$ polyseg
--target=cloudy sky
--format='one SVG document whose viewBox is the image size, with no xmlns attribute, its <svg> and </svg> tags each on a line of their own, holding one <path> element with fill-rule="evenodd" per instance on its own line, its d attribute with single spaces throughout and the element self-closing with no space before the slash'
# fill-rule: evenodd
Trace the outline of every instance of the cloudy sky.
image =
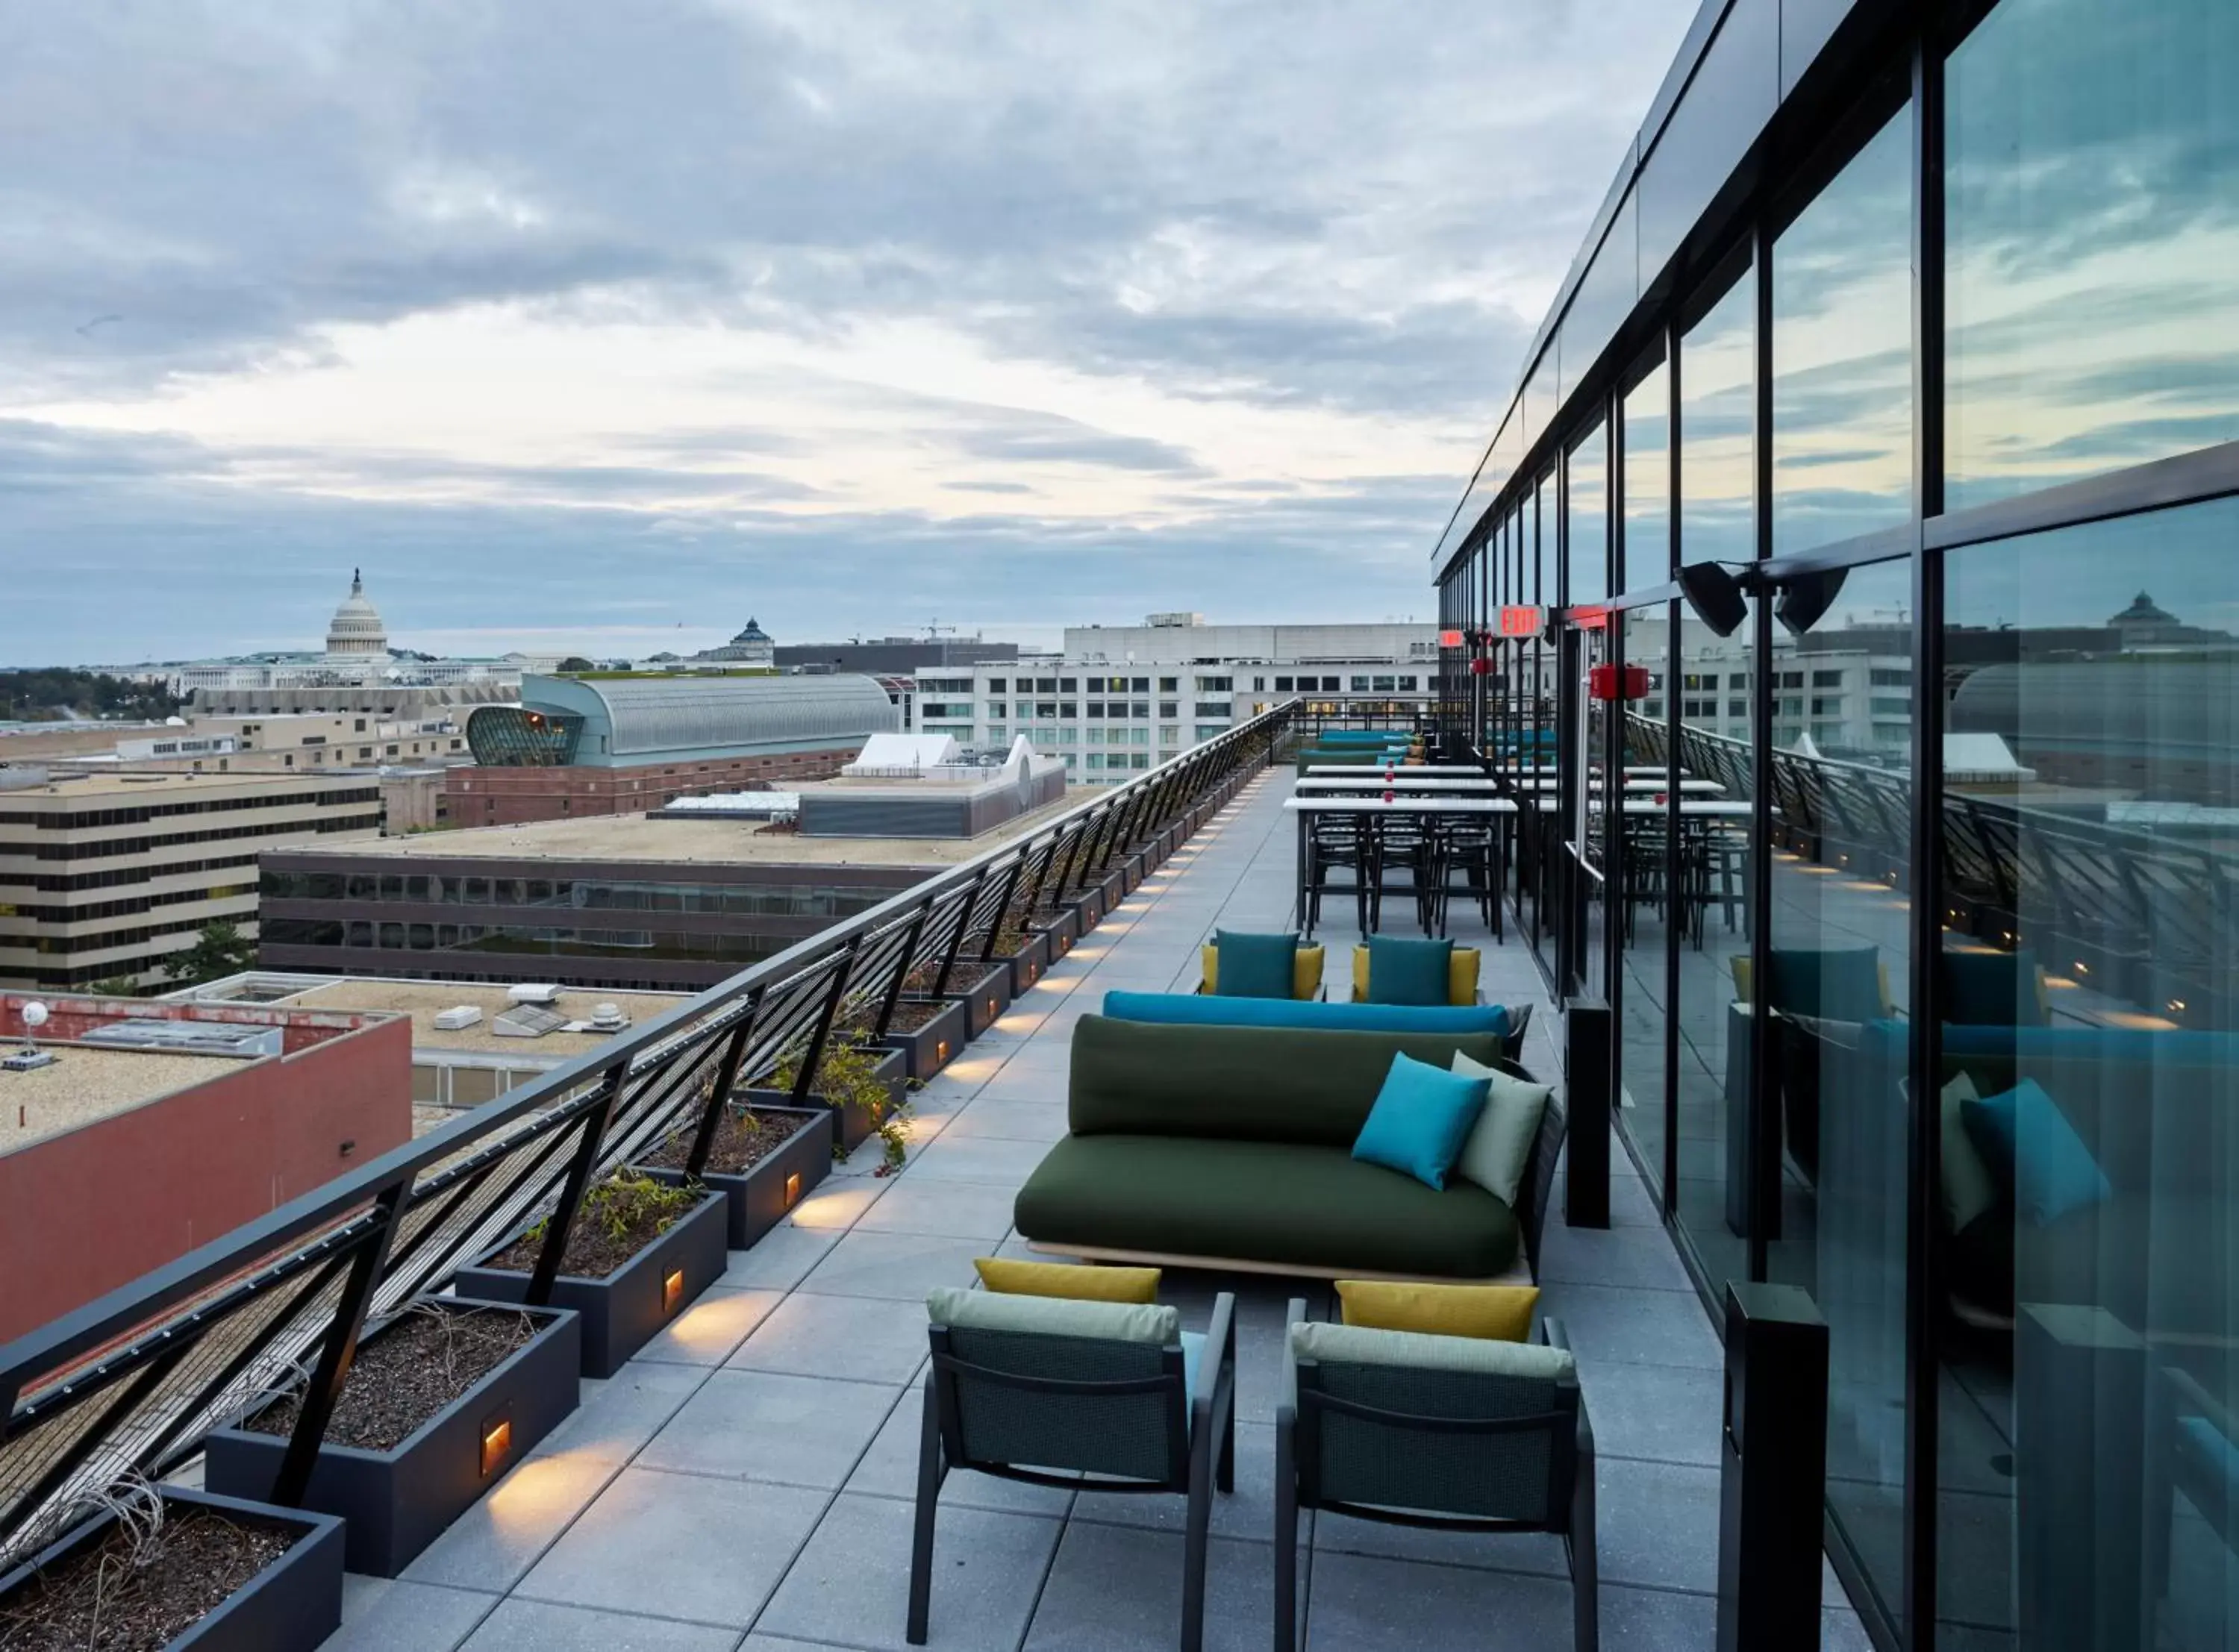
<svg viewBox="0 0 2239 1652">
<path fill-rule="evenodd" d="M 83 662 L 312 646 L 358 563 L 399 644 L 464 654 L 561 643 L 626 654 L 706 644 L 755 614 L 781 639 L 919 630 L 933 620 L 1014 636 L 1183 607 L 1228 620 L 1378 619 L 1432 611 L 1427 560 L 1537 324 L 1694 8 L 1692 0 L 1166 3 L 805 0 L 86 0 L 13 10 L 0 87 L 0 546 L 12 598 L 3 663 Z"/>
</svg>

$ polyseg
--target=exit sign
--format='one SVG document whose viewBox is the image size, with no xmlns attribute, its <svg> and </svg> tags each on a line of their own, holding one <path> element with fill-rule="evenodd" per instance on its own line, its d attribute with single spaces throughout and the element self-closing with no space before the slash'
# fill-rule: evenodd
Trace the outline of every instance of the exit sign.
<svg viewBox="0 0 2239 1652">
<path fill-rule="evenodd" d="M 1538 635 L 1542 630 L 1543 610 L 1538 606 L 1511 605 L 1503 607 L 1499 612 L 1499 635 L 1510 638 L 1526 638 Z"/>
<path fill-rule="evenodd" d="M 1465 633 L 1459 628 L 1443 629 L 1438 633 L 1438 644 L 1442 648 L 1458 648 L 1465 646 Z"/>
</svg>

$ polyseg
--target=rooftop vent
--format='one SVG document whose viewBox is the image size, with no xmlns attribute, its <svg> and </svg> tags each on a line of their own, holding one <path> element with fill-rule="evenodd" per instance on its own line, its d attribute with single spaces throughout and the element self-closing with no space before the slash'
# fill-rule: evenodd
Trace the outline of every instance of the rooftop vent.
<svg viewBox="0 0 2239 1652">
<path fill-rule="evenodd" d="M 236 1023 L 150 1018 L 109 1022 L 83 1032 L 76 1041 L 90 1045 L 249 1058 L 282 1053 L 283 1030 L 277 1026 L 257 1026 Z"/>
<path fill-rule="evenodd" d="M 437 1012 L 432 1023 L 438 1031 L 456 1031 L 473 1026 L 483 1019 L 482 1011 L 477 1005 L 463 1005 Z"/>
<path fill-rule="evenodd" d="M 491 1031 L 495 1036 L 519 1038 L 540 1038 L 568 1025 L 568 1018 L 538 1004 L 517 1003 L 512 1007 L 498 1014 L 491 1023 Z"/>
<path fill-rule="evenodd" d="M 559 985 L 548 983 L 525 983 L 511 986 L 508 992 L 508 1002 L 516 1005 L 553 1005 L 560 999 L 562 990 Z"/>
<path fill-rule="evenodd" d="M 27 1047 L 0 1057 L 0 1071 L 28 1071 L 50 1065 L 56 1062 L 56 1057 L 50 1052 Z"/>
</svg>

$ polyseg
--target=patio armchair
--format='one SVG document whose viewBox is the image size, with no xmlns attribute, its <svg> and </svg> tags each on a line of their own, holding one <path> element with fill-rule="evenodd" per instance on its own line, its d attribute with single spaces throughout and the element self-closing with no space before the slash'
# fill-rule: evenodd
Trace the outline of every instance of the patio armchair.
<svg viewBox="0 0 2239 1652">
<path fill-rule="evenodd" d="M 1303 1298 L 1290 1304 L 1286 1395 L 1278 1407 L 1276 1438 L 1274 1652 L 1295 1652 L 1297 1645 L 1297 1515 L 1304 1508 L 1416 1529 L 1485 1533 L 1548 1532 L 1564 1538 L 1573 1582 L 1575 1652 L 1596 1652 L 1598 1646 L 1593 1438 L 1575 1366 L 1559 1322 L 1545 1320 L 1539 1345 L 1309 1323 Z"/>
<path fill-rule="evenodd" d="M 1187 1499 L 1180 1648 L 1198 1652 L 1203 1639 L 1207 1540 L 1213 1494 L 1234 1488 L 1236 1349 L 1233 1295 L 1219 1293 L 1205 1335 L 1181 1332 L 1173 1308 L 944 1289 L 928 1298 L 932 1363 L 927 1377 L 906 1635 L 914 1646 L 927 1641 L 938 1498 L 947 1473 L 957 1467 L 1028 1484 L 1101 1492 L 1182 1495 Z"/>
</svg>

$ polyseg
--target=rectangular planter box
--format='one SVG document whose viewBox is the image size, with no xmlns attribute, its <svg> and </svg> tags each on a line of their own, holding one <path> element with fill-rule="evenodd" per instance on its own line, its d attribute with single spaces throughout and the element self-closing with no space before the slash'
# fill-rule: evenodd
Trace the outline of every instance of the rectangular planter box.
<svg viewBox="0 0 2239 1652">
<path fill-rule="evenodd" d="M 901 1004 L 938 1003 L 943 1006 L 940 1014 L 914 1031 L 890 1031 L 884 1043 L 903 1053 L 907 1077 L 921 1082 L 930 1078 L 959 1053 L 972 1035 L 967 1001 L 960 996 L 937 999 L 905 995 Z"/>
<path fill-rule="evenodd" d="M 1120 887 L 1122 895 L 1132 893 L 1140 884 L 1146 870 L 1146 857 L 1144 852 L 1138 850 L 1123 855 L 1117 863 L 1120 878 Z"/>
<path fill-rule="evenodd" d="M 1104 911 L 1107 916 L 1125 898 L 1130 887 L 1124 867 L 1117 862 L 1104 873 L 1100 885 Z"/>
<path fill-rule="evenodd" d="M 295 1537 L 290 1547 L 189 1629 L 167 1643 L 166 1652 L 312 1652 L 340 1627 L 344 1565 L 344 1533 L 342 1522 L 329 1514 L 271 1506 L 167 1484 L 161 1489 L 164 1503 L 178 1509 L 198 1508 L 221 1512 L 241 1525 L 282 1531 Z M 105 1515 L 71 1530 L 23 1564 L 0 1575 L 0 1621 L 6 1621 L 13 1596 L 38 1571 L 55 1566 L 103 1537 L 113 1522 Z"/>
<path fill-rule="evenodd" d="M 1051 955 L 1047 935 L 1030 931 L 1020 951 L 1005 960 L 1009 970 L 1011 990 L 1008 1001 L 1014 1001 L 1032 986 L 1046 969 Z"/>
<path fill-rule="evenodd" d="M 728 1198 L 714 1192 L 620 1270 L 603 1279 L 561 1275 L 555 1284 L 551 1305 L 573 1310 L 581 1317 L 581 1373 L 591 1377 L 608 1377 L 708 1287 L 728 1267 Z M 488 1257 L 459 1273 L 455 1285 L 461 1295 L 496 1301 L 522 1302 L 530 1277 L 527 1272 L 487 1267 Z M 673 1299 L 667 1299 L 666 1277 L 679 1270 L 684 1277 Z"/>
<path fill-rule="evenodd" d="M 960 990 L 967 1003 L 969 1037 L 975 1038 L 994 1024 L 1013 999 L 1012 972 L 1008 959 L 989 959 L 984 965 L 975 962 L 960 964 L 952 979 L 966 980 L 967 984 Z M 970 974 L 974 969 L 980 972 L 975 979 Z"/>
<path fill-rule="evenodd" d="M 393 1448 L 377 1451 L 327 1443 L 320 1448 L 304 1497 L 307 1509 L 341 1517 L 344 1529 L 343 1556 L 349 1571 L 393 1578 L 578 1405 L 581 1322 L 575 1313 L 534 1310 L 549 1321 L 532 1339 Z M 222 1428 L 206 1439 L 205 1482 L 211 1491 L 252 1499 L 269 1496 L 286 1450 L 287 1436 Z M 484 1435 L 500 1422 L 507 1428 L 504 1447 L 484 1470 Z M 462 1280 L 460 1297 L 437 1299 L 446 1305 L 495 1300 L 490 1292 L 469 1290 Z"/>
<path fill-rule="evenodd" d="M 1077 890 L 1066 898 L 1077 916 L 1080 933 L 1085 934 L 1100 922 L 1106 908 L 1102 888 L 1100 884 L 1091 883 L 1087 886 Z"/>
<path fill-rule="evenodd" d="M 726 1196 L 728 1205 L 727 1244 L 729 1250 L 747 1250 L 827 1177 L 833 1159 L 828 1108 L 799 1109 L 756 1105 L 753 1111 L 781 1115 L 796 1122 L 786 1142 L 741 1173 L 709 1171 L 701 1178 L 706 1186 Z M 670 1185 L 684 1185 L 684 1171 L 662 1167 L 634 1166 L 641 1174 Z"/>
</svg>

